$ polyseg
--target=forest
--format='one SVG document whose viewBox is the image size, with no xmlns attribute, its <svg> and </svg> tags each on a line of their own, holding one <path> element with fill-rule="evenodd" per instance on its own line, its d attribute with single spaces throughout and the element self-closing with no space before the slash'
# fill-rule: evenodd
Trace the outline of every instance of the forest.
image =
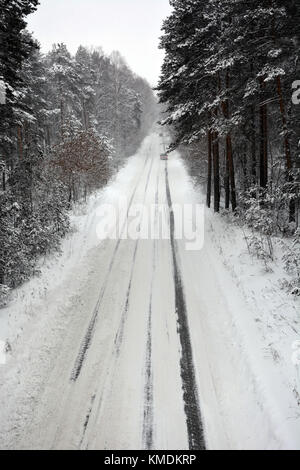
<svg viewBox="0 0 300 470">
<path fill-rule="evenodd" d="M 300 108 L 297 104 L 296 91 L 300 73 L 299 55 L 300 35 L 299 29 L 300 5 L 298 0 L 209 0 L 170 0 L 174 11 L 164 23 L 160 47 L 165 51 L 166 55 L 158 88 L 160 100 L 167 109 L 162 124 L 170 126 L 173 136 L 172 149 L 180 147 L 192 174 L 205 186 L 207 206 L 213 208 L 215 212 L 233 211 L 234 215 L 253 229 L 266 235 L 294 236 L 294 248 L 300 252 L 299 215 L 299 168 Z M 299 276 L 299 260 L 297 270 Z"/>
<path fill-rule="evenodd" d="M 49 54 L 42 54 L 38 43 L 26 29 L 26 17 L 38 8 L 38 0 L 0 0 L 0 116 L 0 297 L 4 299 L 9 290 L 21 284 L 37 271 L 37 261 L 41 256 L 59 248 L 60 242 L 70 228 L 68 213 L 74 203 L 86 199 L 88 195 L 104 186 L 124 163 L 127 157 L 135 153 L 156 118 L 156 99 L 147 81 L 135 75 L 117 51 L 108 56 L 99 48 L 86 48 L 80 45 L 75 56 L 71 55 L 64 43 L 55 44 Z"/>
</svg>

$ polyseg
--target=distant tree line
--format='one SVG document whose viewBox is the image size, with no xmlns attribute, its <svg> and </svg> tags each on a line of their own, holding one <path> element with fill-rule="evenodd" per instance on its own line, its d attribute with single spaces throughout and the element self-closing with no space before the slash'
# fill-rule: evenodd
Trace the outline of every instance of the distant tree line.
<svg viewBox="0 0 300 470">
<path fill-rule="evenodd" d="M 26 17 L 37 9 L 38 0 L 0 0 L 0 210 L 0 294 L 20 284 L 35 272 L 37 257 L 59 247 L 60 239 L 68 232 L 69 224 L 68 212 L 72 203 L 86 197 L 90 193 L 106 184 L 113 173 L 138 147 L 156 118 L 156 100 L 149 84 L 130 70 L 118 52 L 108 57 L 99 49 L 88 49 L 80 46 L 74 58 L 63 44 L 56 44 L 48 54 L 42 56 L 38 44 L 26 29 Z"/>
</svg>

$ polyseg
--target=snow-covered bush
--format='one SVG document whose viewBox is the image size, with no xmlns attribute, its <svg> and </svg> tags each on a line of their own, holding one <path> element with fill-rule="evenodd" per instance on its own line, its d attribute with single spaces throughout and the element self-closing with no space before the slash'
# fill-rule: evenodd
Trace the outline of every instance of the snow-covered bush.
<svg viewBox="0 0 300 470">
<path fill-rule="evenodd" d="M 295 224 L 291 223 L 289 219 L 289 208 L 291 197 L 291 191 L 287 191 L 285 187 L 271 183 L 263 190 L 256 186 L 251 187 L 243 193 L 240 199 L 239 218 L 243 221 L 251 228 L 267 235 L 277 235 L 281 234 L 288 235 L 292 235 L 296 229 Z"/>
<path fill-rule="evenodd" d="M 284 253 L 283 258 L 284 268 L 288 274 L 290 274 L 294 279 L 291 285 L 292 291 L 291 289 L 292 294 L 296 295 L 300 295 L 300 229 L 298 229 L 295 234 L 295 235 L 291 244 L 284 243 Z"/>
<path fill-rule="evenodd" d="M 276 230 L 276 223 L 272 209 L 261 199 L 252 196 L 257 193 L 254 188 L 252 191 L 247 192 L 242 199 L 243 210 L 240 209 L 237 213 L 239 217 L 239 222 L 241 226 L 245 225 L 250 229 L 251 233 L 246 235 L 244 235 L 250 254 L 256 256 L 264 261 L 267 270 L 269 270 L 267 263 L 274 258 L 274 250 L 272 236 Z"/>
<path fill-rule="evenodd" d="M 273 246 L 271 238 L 263 235 L 253 233 L 249 236 L 245 235 L 246 243 L 250 254 L 255 256 L 259 259 L 263 260 L 265 265 L 266 271 L 270 271 L 270 267 L 268 264 L 269 261 L 273 261 Z"/>
<path fill-rule="evenodd" d="M 11 174 L 9 180 L 9 190 L 0 193 L 0 284 L 12 288 L 17 287 L 37 272 L 37 262 L 39 257 L 59 248 L 61 239 L 69 229 L 69 220 L 67 210 L 67 191 L 55 176 L 53 170 L 45 165 L 41 165 L 41 160 L 37 157 L 30 156 L 19 163 Z"/>
</svg>

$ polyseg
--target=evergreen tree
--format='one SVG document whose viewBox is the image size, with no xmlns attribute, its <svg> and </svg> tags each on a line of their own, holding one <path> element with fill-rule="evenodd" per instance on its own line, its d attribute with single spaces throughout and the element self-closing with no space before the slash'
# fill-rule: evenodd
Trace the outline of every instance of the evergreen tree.
<svg viewBox="0 0 300 470">
<path fill-rule="evenodd" d="M 234 211 L 245 193 L 249 191 L 251 197 L 259 196 L 261 207 L 265 206 L 265 199 L 274 186 L 274 181 L 279 181 L 282 195 L 286 202 L 285 206 L 290 222 L 295 222 L 297 184 L 294 171 L 297 155 L 297 137 L 299 133 L 299 119 L 291 104 L 291 85 L 299 73 L 299 32 L 296 25 L 299 14 L 299 3 L 277 0 L 251 1 L 237 0 L 211 1 L 193 0 L 172 0 L 173 11 L 164 24 L 161 45 L 166 54 L 158 89 L 161 102 L 167 104 L 167 116 L 162 123 L 172 125 L 175 132 L 173 146 L 184 145 L 193 150 L 196 159 L 195 148 L 199 147 L 198 156 L 202 155 L 203 144 L 207 147 L 207 205 L 211 204 L 211 183 L 213 177 L 214 197 L 214 207 L 217 212 L 220 208 L 220 192 L 224 192 L 223 205 L 228 210 L 230 202 Z"/>
<path fill-rule="evenodd" d="M 9 289 L 17 286 L 37 271 L 39 257 L 59 248 L 60 241 L 69 228 L 68 211 L 74 202 L 85 198 L 93 191 L 105 185 L 117 167 L 124 162 L 126 157 L 135 152 L 155 120 L 156 99 L 148 83 L 133 74 L 119 53 L 107 58 L 100 49 L 89 50 L 80 46 L 74 58 L 63 43 L 56 44 L 45 57 L 41 54 L 37 43 L 26 30 L 26 15 L 33 12 L 37 5 L 37 1 L 14 0 L 8 1 L 0 0 L 0 86 L 5 92 L 5 100 L 1 99 L 0 146 L 0 304 L 3 305 L 3 296 Z"/>
</svg>

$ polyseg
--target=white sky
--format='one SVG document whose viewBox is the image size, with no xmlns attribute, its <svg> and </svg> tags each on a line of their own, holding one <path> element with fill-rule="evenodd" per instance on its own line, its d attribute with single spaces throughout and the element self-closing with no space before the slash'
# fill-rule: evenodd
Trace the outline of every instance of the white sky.
<svg viewBox="0 0 300 470">
<path fill-rule="evenodd" d="M 105 52 L 109 54 L 113 50 L 119 50 L 126 60 L 132 70 L 143 77 L 147 78 L 151 85 L 155 85 L 159 76 L 161 64 L 163 59 L 163 52 L 158 49 L 158 44 L 161 33 L 160 29 L 163 21 L 169 14 L 171 10 L 168 0 L 40 0 L 40 4 L 36 13 L 28 17 L 28 29 L 33 32 L 36 39 L 41 43 L 42 51 L 47 52 L 51 47 L 53 43 L 65 42 L 71 53 L 75 53 L 79 45 L 90 46 L 102 46 Z"/>
</svg>

